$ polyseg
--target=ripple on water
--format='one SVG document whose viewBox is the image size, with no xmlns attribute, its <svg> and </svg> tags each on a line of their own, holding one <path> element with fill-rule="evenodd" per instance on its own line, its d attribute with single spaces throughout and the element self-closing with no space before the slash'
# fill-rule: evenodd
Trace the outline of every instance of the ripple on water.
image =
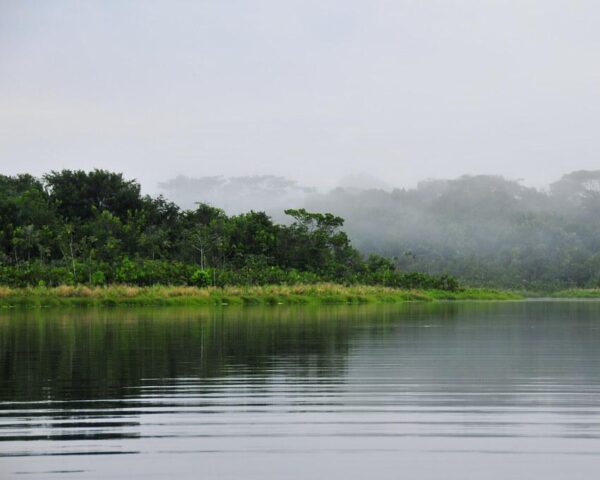
<svg viewBox="0 0 600 480">
<path fill-rule="evenodd" d="M 304 310 L 238 311 L 215 318 L 206 313 L 165 309 L 160 313 L 120 316 L 118 309 L 109 317 L 102 313 L 70 314 L 3 314 L 0 326 L 0 477 L 55 478 L 169 478 L 363 478 L 368 474 L 383 478 L 466 478 L 531 478 L 586 478 L 600 465 L 600 304 L 592 302 L 574 306 L 568 302 L 489 304 L 327 309 L 309 314 Z"/>
</svg>

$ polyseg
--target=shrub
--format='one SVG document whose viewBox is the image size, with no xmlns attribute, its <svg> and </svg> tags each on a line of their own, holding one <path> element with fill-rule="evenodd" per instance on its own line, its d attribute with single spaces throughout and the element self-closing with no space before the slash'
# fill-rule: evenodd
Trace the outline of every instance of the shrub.
<svg viewBox="0 0 600 480">
<path fill-rule="evenodd" d="M 198 269 L 191 274 L 190 283 L 195 286 L 200 287 L 207 287 L 210 283 L 210 274 L 206 270 Z"/>
</svg>

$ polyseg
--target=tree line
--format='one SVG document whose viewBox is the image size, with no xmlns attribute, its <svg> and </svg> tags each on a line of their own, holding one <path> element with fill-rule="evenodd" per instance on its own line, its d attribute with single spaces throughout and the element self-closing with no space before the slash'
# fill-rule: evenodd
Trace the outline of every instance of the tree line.
<svg viewBox="0 0 600 480">
<path fill-rule="evenodd" d="M 518 181 L 490 175 L 465 176 L 452 180 L 434 180 L 422 182 L 415 188 L 386 191 L 379 189 L 366 190 L 343 188 L 307 197 L 304 207 L 325 209 L 346 218 L 346 230 L 360 250 L 396 258 L 396 265 L 403 270 L 415 270 L 433 274 L 447 272 L 469 285 L 531 289 L 535 290 L 577 287 L 600 287 L 600 171 L 577 171 L 566 175 L 546 188 L 541 189 L 525 186 Z"/>
<path fill-rule="evenodd" d="M 311 283 L 327 281 L 349 284 L 359 283 L 410 288 L 458 289 L 458 282 L 451 276 L 399 271 L 394 261 L 379 255 L 372 255 L 365 259 L 352 245 L 348 236 L 342 229 L 345 220 L 330 213 L 316 213 L 301 209 L 285 210 L 291 220 L 289 224 L 277 224 L 264 212 L 251 212 L 229 216 L 221 209 L 202 203 L 191 209 L 183 209 L 161 196 L 142 195 L 140 186 L 136 181 L 126 179 L 120 174 L 104 170 L 84 171 L 63 170 L 51 172 L 39 178 L 26 174 L 11 176 L 0 175 L 0 284 L 12 286 L 78 284 L 102 285 L 112 283 L 140 285 L 162 284 L 208 286 Z"/>
</svg>

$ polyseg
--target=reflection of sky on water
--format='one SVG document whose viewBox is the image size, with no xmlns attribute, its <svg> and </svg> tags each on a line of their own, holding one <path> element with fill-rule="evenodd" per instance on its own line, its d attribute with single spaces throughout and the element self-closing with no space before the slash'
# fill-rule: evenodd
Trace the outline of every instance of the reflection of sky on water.
<svg viewBox="0 0 600 480">
<path fill-rule="evenodd" d="M 395 478 L 399 467 L 422 478 L 442 478 L 442 463 L 456 466 L 469 461 L 488 478 L 509 478 L 525 468 L 532 478 L 557 478 L 576 466 L 584 474 L 597 466 L 596 453 L 600 453 L 600 361 L 598 319 L 600 303 L 532 302 L 524 303 L 485 303 L 355 307 L 206 310 L 120 310 L 10 313 L 0 315 L 0 471 L 36 478 L 59 478 L 70 473 L 79 478 L 132 478 L 175 474 L 180 478 L 240 478 L 327 478 L 362 478 L 370 468 L 381 478 Z M 466 478 L 459 469 L 447 473 L 443 478 Z"/>
</svg>

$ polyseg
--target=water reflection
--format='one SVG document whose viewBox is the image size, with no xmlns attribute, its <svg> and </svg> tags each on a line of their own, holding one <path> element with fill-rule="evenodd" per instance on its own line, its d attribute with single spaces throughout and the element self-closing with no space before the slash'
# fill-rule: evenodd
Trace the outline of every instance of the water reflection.
<svg viewBox="0 0 600 480">
<path fill-rule="evenodd" d="M 471 461 L 473 455 L 485 455 L 485 470 L 496 464 L 490 456 L 520 456 L 520 468 L 527 464 L 531 474 L 553 478 L 572 467 L 570 458 L 575 455 L 582 473 L 596 466 L 600 442 L 600 302 L 517 302 L 513 303 L 455 303 L 349 307 L 295 307 L 235 309 L 126 309 L 39 311 L 5 311 L 0 314 L 0 474 L 63 478 L 68 472 L 79 478 L 124 478 L 161 476 L 229 478 L 363 478 L 377 459 L 379 478 L 396 478 L 394 468 L 402 466 L 422 478 L 470 478 L 435 467 L 435 457 L 448 462 Z M 504 462 L 497 471 L 486 471 L 485 478 L 506 478 L 512 467 Z M 540 456 L 557 465 L 547 472 Z M 60 458 L 69 458 L 70 469 L 63 469 Z"/>
</svg>

